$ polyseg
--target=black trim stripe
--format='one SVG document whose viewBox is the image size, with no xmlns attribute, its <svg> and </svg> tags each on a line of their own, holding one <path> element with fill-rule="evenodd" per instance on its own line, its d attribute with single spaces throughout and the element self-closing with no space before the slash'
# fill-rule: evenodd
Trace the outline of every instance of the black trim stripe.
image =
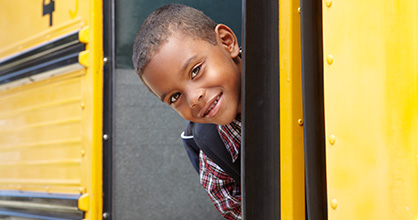
<svg viewBox="0 0 418 220">
<path fill-rule="evenodd" d="M 78 32 L 69 35 L 37 48 L 28 51 L 22 54 L 7 59 L 0 62 L 0 84 L 8 83 L 17 80 L 35 75 L 50 70 L 76 63 L 78 63 L 78 55 L 80 52 L 85 50 L 85 45 L 78 40 Z"/>
<path fill-rule="evenodd" d="M 327 219 L 327 189 L 326 182 L 325 149 L 324 101 L 323 80 L 323 56 L 322 33 L 322 0 L 301 0 L 301 32 L 302 76 L 303 112 L 304 126 L 305 170 L 306 206 L 306 211 L 307 219 L 312 220 L 320 220 Z"/>
<path fill-rule="evenodd" d="M 0 211 L 0 217 L 1 219 L 9 217 L 21 217 L 33 219 L 60 219 L 64 220 L 75 219 L 84 219 L 84 212 L 78 209 L 78 199 L 81 195 L 52 194 L 44 193 L 9 191 L 9 192 L 0 192 L 0 202 L 1 206 Z"/>
<path fill-rule="evenodd" d="M 113 159 L 113 106 L 114 87 L 115 79 L 114 81 L 115 63 L 115 23 L 114 25 L 115 17 L 115 5 L 114 0 L 105 0 L 103 3 L 103 45 L 104 57 L 106 57 L 107 61 L 104 65 L 103 70 L 103 135 L 107 135 L 107 139 L 103 138 L 103 219 L 109 220 L 113 219 L 113 211 L 112 209 L 113 203 Z"/>
<path fill-rule="evenodd" d="M 243 44 L 242 109 L 243 115 L 242 134 L 242 159 L 241 163 L 242 201 L 242 207 L 243 219 L 249 220 L 272 219 L 281 219 L 280 188 L 280 148 L 279 75 L 279 49 L 278 24 L 279 12 L 278 1 L 243 0 Z"/>
</svg>

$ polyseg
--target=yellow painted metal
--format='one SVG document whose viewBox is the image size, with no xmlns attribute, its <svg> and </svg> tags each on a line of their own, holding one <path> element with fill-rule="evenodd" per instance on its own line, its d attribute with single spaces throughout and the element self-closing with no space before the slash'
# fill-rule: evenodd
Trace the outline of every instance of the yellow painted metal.
<svg viewBox="0 0 418 220">
<path fill-rule="evenodd" d="M 90 57 L 89 51 L 84 51 L 80 52 L 78 57 L 79 61 L 79 63 L 86 67 L 89 67 L 89 63 Z"/>
<path fill-rule="evenodd" d="M 83 211 L 87 211 L 89 210 L 90 200 L 89 195 L 87 194 L 83 194 L 78 200 L 78 208 Z"/>
<path fill-rule="evenodd" d="M 300 6 L 300 1 L 294 0 L 279 0 L 279 7 L 280 68 L 280 103 L 281 157 L 281 219 L 288 220 L 301 220 L 305 218 L 304 162 L 302 102 L 301 70 L 300 25 L 300 16 L 298 9 Z"/>
<path fill-rule="evenodd" d="M 353 0 L 348 1 L 334 0 L 329 7 L 326 0 L 323 6 L 324 74 L 327 175 L 328 197 L 328 219 L 348 220 L 357 219 L 418 219 L 418 13 L 418 2 L 414 0 L 397 1 L 393 0 L 371 0 L 367 1 Z M 333 57 L 330 63 L 329 55 Z"/>
<path fill-rule="evenodd" d="M 80 42 L 87 44 L 88 43 L 90 39 L 89 38 L 89 28 L 87 27 L 85 27 L 79 31 L 79 38 Z"/>
<path fill-rule="evenodd" d="M 79 70 L 72 73 L 8 90 L 0 91 L 0 138 L 0 189 L 5 190 L 37 191 L 44 192 L 77 193 L 82 185 L 80 176 L 81 172 L 80 166 L 83 159 L 80 153 L 83 141 L 80 135 L 81 129 L 83 125 L 81 104 L 82 100 L 81 87 L 81 79 L 85 74 L 85 70 Z"/>
<path fill-rule="evenodd" d="M 83 1 L 77 0 L 55 1 L 55 10 L 53 14 L 53 25 L 49 27 L 49 15 L 42 16 L 42 7 L 43 1 L 33 1 L 18 0 L 14 1 L 2 1 L 0 9 L 0 30 L 8 30 L 0 35 L 0 62 L 34 47 L 47 44 L 52 40 L 80 30 L 79 38 L 81 42 L 86 43 L 86 50 L 81 53 L 85 67 L 77 70 L 72 70 L 58 76 L 50 76 L 37 82 L 16 86 L 10 89 L 0 89 L 0 190 L 13 190 L 58 193 L 84 194 L 89 195 L 87 200 L 83 199 L 82 207 L 86 212 L 85 219 L 102 219 L 102 91 L 103 87 L 102 8 L 102 1 L 98 0 Z"/>
<path fill-rule="evenodd" d="M 47 4 L 51 1 L 44 1 L 40 0 L 36 1 L 18 0 L 12 1 L 1 1 L 0 14 L 0 29 L 2 33 L 0 37 L 0 60 L 5 57 L 22 52 L 28 49 L 41 44 L 47 43 L 56 38 L 66 34 L 74 32 L 87 25 L 89 21 L 90 11 L 88 1 L 75 0 L 55 1 L 55 10 L 52 14 L 52 26 L 50 26 L 50 14 L 43 15 L 43 3 Z"/>
<path fill-rule="evenodd" d="M 84 79 L 82 88 L 83 100 L 85 100 L 85 108 L 82 118 L 87 121 L 91 122 L 82 131 L 83 138 L 89 147 L 85 149 L 86 158 L 90 158 L 83 167 L 91 172 L 85 172 L 82 179 L 86 182 L 87 192 L 89 195 L 89 211 L 87 211 L 85 219 L 102 219 L 102 200 L 103 196 L 102 183 L 102 141 L 103 131 L 102 127 L 103 123 L 103 39 L 103 17 L 102 10 L 103 6 L 101 0 L 89 0 L 90 15 L 88 21 L 89 25 L 87 50 L 89 51 L 87 73 Z"/>
</svg>

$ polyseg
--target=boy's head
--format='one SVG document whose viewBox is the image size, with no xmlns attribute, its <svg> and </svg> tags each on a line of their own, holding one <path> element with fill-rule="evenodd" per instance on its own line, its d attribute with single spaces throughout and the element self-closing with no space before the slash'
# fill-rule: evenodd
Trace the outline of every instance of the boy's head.
<svg viewBox="0 0 418 220">
<path fill-rule="evenodd" d="M 137 34 L 133 49 L 133 62 L 136 71 L 148 88 L 164 102 L 168 104 L 184 118 L 193 122 L 204 123 L 229 124 L 241 110 L 241 60 L 239 56 L 239 47 L 236 36 L 227 26 L 220 24 L 218 25 L 200 11 L 187 6 L 174 4 L 165 6 L 158 9 L 147 18 Z"/>
</svg>

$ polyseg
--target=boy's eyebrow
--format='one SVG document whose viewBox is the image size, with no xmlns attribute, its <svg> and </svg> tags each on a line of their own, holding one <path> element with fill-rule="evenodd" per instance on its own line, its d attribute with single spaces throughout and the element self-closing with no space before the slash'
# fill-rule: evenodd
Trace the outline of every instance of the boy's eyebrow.
<svg viewBox="0 0 418 220">
<path fill-rule="evenodd" d="M 194 59 L 196 59 L 197 55 L 195 55 L 187 59 L 183 65 L 182 70 L 181 68 L 181 72 L 177 73 L 180 75 L 187 70 L 187 68 Z M 165 93 L 164 92 L 160 98 L 163 103 L 165 98 L 169 92 Z"/>
<path fill-rule="evenodd" d="M 183 66 L 182 71 L 182 72 L 186 71 L 187 68 L 191 62 L 195 59 L 196 59 L 197 55 L 195 55 L 193 56 L 186 60 L 186 61 Z M 180 72 L 179 74 L 181 74 Z"/>
</svg>

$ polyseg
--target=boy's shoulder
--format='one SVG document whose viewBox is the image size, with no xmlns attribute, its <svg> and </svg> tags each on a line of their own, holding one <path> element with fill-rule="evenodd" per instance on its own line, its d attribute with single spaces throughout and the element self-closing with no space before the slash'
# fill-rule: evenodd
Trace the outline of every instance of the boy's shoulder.
<svg viewBox="0 0 418 220">
<path fill-rule="evenodd" d="M 196 148 L 203 151 L 209 158 L 219 166 L 230 176 L 237 181 L 241 180 L 240 179 L 240 162 L 239 158 L 233 162 L 231 155 L 227 150 L 223 141 L 218 132 L 217 125 L 213 124 L 202 124 L 198 123 L 188 122 L 185 130 L 182 135 L 182 138 L 185 146 L 188 153 L 189 158 L 197 171 L 198 171 L 198 156 L 195 155 L 199 153 Z"/>
</svg>

